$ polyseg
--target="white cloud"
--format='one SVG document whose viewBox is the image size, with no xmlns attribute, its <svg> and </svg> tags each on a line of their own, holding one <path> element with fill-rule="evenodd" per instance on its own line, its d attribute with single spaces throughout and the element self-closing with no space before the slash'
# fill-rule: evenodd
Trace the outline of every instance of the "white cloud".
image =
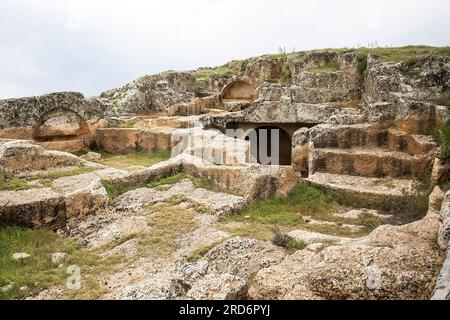
<svg viewBox="0 0 450 320">
<path fill-rule="evenodd" d="M 31 95 L 62 90 L 77 90 L 89 95 L 95 95 L 106 89 L 124 84 L 143 74 L 155 73 L 168 69 L 185 70 L 207 65 L 218 65 L 230 60 L 274 52 L 281 46 L 299 50 L 306 49 L 363 45 L 376 41 L 381 45 L 398 45 L 415 44 L 448 45 L 450 33 L 450 7 L 445 0 L 364 0 L 318 0 L 314 1 L 276 0 L 166 0 L 162 1 L 124 0 L 1 0 L 0 5 L 0 82 L 9 84 L 14 90 L 0 89 L 0 97 L 8 97 L 13 91 L 15 95 Z"/>
</svg>

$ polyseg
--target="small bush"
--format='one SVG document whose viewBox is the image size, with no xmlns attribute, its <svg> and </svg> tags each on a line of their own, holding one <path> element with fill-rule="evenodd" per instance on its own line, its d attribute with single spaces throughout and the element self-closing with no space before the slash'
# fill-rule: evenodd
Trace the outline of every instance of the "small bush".
<svg viewBox="0 0 450 320">
<path fill-rule="evenodd" d="M 280 230 L 278 226 L 273 226 L 270 228 L 273 234 L 272 243 L 277 246 L 286 248 L 292 250 L 302 250 L 306 248 L 308 244 L 303 241 L 294 239 Z"/>
<path fill-rule="evenodd" d="M 293 240 L 290 236 L 284 233 L 280 230 L 278 226 L 274 226 L 270 228 L 273 234 L 272 243 L 277 246 L 282 247 L 287 247 L 289 242 Z"/>
</svg>

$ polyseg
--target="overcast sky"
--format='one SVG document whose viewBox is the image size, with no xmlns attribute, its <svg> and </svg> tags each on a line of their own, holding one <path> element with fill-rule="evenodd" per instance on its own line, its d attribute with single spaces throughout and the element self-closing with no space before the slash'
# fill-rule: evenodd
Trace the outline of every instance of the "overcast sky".
<svg viewBox="0 0 450 320">
<path fill-rule="evenodd" d="M 122 85 L 144 74 L 151 74 L 166 70 L 188 70 L 203 66 L 221 65 L 230 60 L 277 52 L 279 46 L 297 50 L 334 47 L 352 47 L 376 41 L 381 45 L 393 45 L 424 44 L 440 46 L 450 45 L 450 5 L 449 0 L 225 0 L 18 0 L 0 0 L 0 98 L 34 95 L 58 91 L 79 91 L 88 96 L 97 95 L 102 91 Z"/>
</svg>

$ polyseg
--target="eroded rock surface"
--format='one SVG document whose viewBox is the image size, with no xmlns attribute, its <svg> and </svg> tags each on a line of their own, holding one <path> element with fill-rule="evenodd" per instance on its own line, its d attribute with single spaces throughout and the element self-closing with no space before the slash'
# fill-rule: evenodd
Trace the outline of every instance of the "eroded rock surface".
<svg viewBox="0 0 450 320">
<path fill-rule="evenodd" d="M 430 299 L 442 259 L 433 238 L 439 227 L 439 215 L 434 211 L 430 211 L 427 217 L 422 220 L 403 226 L 382 226 L 367 237 L 346 244 L 330 246 L 319 252 L 311 252 L 310 250 L 298 251 L 276 266 L 260 271 L 256 276 L 249 290 L 249 297 L 256 299 Z"/>
</svg>

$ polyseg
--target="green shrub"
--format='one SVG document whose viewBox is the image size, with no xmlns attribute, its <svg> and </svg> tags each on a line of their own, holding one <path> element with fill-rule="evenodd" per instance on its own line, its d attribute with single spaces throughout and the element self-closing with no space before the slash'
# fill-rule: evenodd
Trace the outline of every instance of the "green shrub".
<svg viewBox="0 0 450 320">
<path fill-rule="evenodd" d="M 358 73 L 363 77 L 365 77 L 367 73 L 367 69 L 368 63 L 367 56 L 365 55 L 359 55 L 360 59 L 358 65 Z"/>
<path fill-rule="evenodd" d="M 439 127 L 438 135 L 438 139 L 440 144 L 441 149 L 439 157 L 444 163 L 449 163 L 450 161 L 450 120 L 449 120 L 445 122 Z"/>
</svg>

